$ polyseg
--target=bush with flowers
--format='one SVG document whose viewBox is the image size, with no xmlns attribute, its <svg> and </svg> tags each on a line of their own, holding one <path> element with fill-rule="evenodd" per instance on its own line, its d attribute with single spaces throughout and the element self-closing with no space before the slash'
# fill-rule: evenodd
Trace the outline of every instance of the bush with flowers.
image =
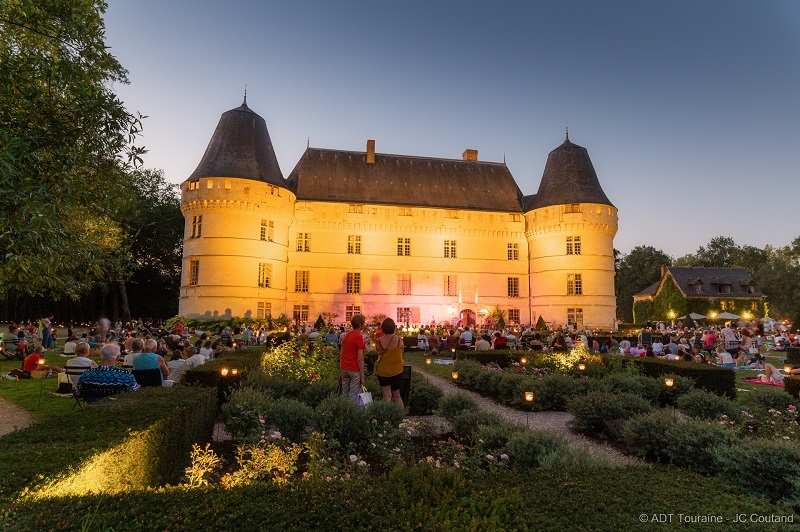
<svg viewBox="0 0 800 532">
<path fill-rule="evenodd" d="M 338 379 L 339 372 L 338 353 L 338 348 L 322 341 L 322 337 L 320 335 L 313 344 L 307 343 L 301 338 L 295 338 L 265 352 L 261 361 L 261 368 L 264 374 L 270 376 L 279 376 L 305 384 L 321 379 L 333 378 Z"/>
</svg>

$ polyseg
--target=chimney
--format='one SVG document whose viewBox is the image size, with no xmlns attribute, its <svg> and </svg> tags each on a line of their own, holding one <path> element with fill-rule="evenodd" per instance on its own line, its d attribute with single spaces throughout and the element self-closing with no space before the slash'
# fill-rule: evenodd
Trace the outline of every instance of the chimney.
<svg viewBox="0 0 800 532">
<path fill-rule="evenodd" d="M 477 161 L 478 159 L 478 150 L 470 149 L 466 149 L 463 153 L 461 158 L 465 161 Z"/>
<path fill-rule="evenodd" d="M 366 164 L 375 164 L 375 140 L 367 140 L 366 155 Z"/>
</svg>

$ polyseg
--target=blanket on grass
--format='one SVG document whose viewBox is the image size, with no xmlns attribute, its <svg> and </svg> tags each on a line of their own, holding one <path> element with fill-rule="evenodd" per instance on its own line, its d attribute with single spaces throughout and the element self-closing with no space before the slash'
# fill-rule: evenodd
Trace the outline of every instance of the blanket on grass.
<svg viewBox="0 0 800 532">
<path fill-rule="evenodd" d="M 748 379 L 743 379 L 742 378 L 743 382 L 747 382 L 760 384 L 776 386 L 782 387 L 785 385 L 782 383 L 766 383 L 761 380 L 762 379 L 756 378 L 746 378 Z"/>
</svg>

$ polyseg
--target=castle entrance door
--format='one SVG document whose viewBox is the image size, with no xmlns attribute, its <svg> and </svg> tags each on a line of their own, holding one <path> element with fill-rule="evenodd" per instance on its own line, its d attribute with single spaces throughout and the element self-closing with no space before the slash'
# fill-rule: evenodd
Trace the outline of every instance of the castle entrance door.
<svg viewBox="0 0 800 532">
<path fill-rule="evenodd" d="M 463 309 L 460 314 L 460 320 L 462 326 L 472 326 L 476 325 L 477 321 L 477 317 L 475 311 L 468 309 Z"/>
</svg>

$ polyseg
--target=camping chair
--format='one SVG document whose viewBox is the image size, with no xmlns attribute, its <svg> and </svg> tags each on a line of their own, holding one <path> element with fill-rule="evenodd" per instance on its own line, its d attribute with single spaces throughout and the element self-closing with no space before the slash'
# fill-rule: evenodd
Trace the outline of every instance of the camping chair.
<svg viewBox="0 0 800 532">
<path fill-rule="evenodd" d="M 83 383 L 79 389 L 76 387 L 73 392 L 73 396 L 75 400 L 72 411 L 77 406 L 83 408 L 85 401 L 94 402 L 98 400 L 116 395 L 127 391 L 129 387 L 125 384 L 103 384 Z"/>
<path fill-rule="evenodd" d="M 70 366 L 68 363 L 65 367 L 65 372 L 68 376 L 74 390 L 80 376 L 90 367 L 80 367 Z"/>
<path fill-rule="evenodd" d="M 146 369 L 144 370 L 133 370 L 132 373 L 137 383 L 142 387 L 162 387 L 162 374 L 160 369 Z"/>
</svg>

